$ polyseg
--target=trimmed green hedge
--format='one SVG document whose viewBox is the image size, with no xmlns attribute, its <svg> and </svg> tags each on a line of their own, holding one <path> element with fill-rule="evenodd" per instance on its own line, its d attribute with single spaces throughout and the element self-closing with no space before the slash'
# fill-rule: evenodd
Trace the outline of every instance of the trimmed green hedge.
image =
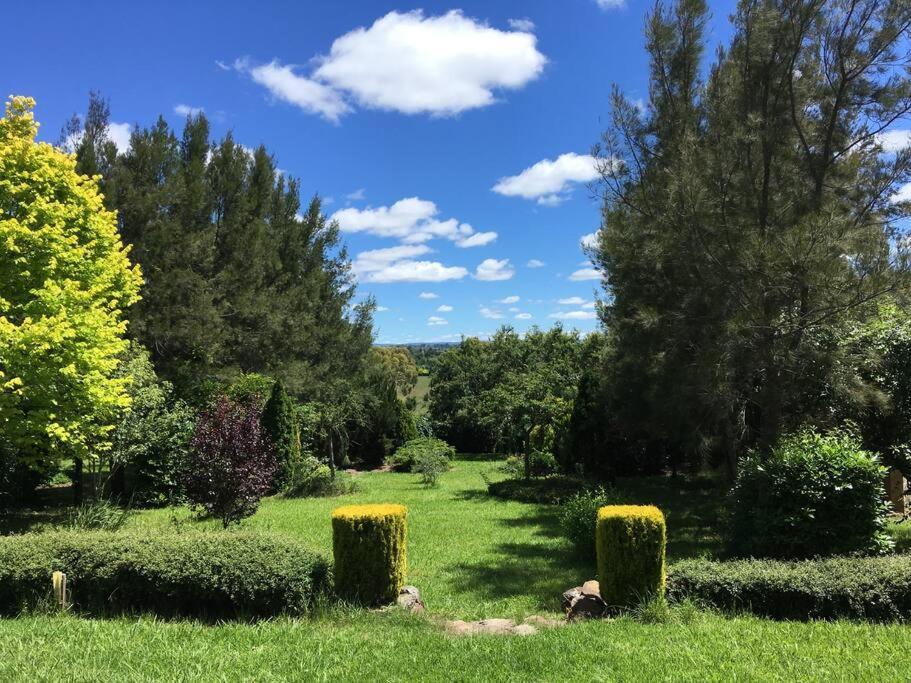
<svg viewBox="0 0 911 683">
<path fill-rule="evenodd" d="M 753 560 L 726 561 L 688 560 L 674 564 L 668 573 L 667 598 L 678 601 L 688 598 L 723 610 L 748 611 L 761 616 L 793 620 L 847 618 L 878 621 L 911 620 L 911 555 L 879 557 L 855 557 L 797 561 Z"/>
<path fill-rule="evenodd" d="M 164 616 L 189 616 L 205 618 L 266 617 L 282 614 L 302 615 L 310 608 L 317 594 L 329 590 L 330 568 L 326 559 L 293 541 L 272 534 L 239 532 L 188 532 L 164 534 L 68 531 L 0 537 L 0 614 L 11 615 L 46 604 L 51 594 L 51 574 L 56 570 L 65 572 L 73 610 L 100 615 L 128 612 L 149 612 Z"/>
<path fill-rule="evenodd" d="M 664 593 L 665 583 L 666 524 L 663 514 L 656 506 L 628 505 L 607 505 L 598 510 L 596 525 L 596 547 L 598 578 L 602 597 L 610 607 L 632 607 L 650 598 Z"/>
<path fill-rule="evenodd" d="M 333 546 L 335 566 L 335 586 L 337 595 L 367 605 L 376 605 L 394 602 L 404 584 L 407 571 L 407 511 L 404 506 L 396 504 L 347 505 L 332 512 Z"/>
</svg>

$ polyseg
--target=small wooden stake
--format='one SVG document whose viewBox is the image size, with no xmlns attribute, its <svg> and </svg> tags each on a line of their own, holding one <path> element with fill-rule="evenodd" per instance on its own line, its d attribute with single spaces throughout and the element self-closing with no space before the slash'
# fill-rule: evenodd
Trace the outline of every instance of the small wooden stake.
<svg viewBox="0 0 911 683">
<path fill-rule="evenodd" d="M 52 575 L 52 582 L 54 595 L 59 607 L 62 609 L 66 609 L 68 605 L 67 584 L 66 574 L 60 571 L 54 571 Z"/>
</svg>

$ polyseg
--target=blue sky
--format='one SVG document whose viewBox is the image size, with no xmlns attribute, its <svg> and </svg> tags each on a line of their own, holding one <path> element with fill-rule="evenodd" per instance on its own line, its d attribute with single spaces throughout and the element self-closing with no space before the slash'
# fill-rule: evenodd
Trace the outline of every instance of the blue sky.
<svg viewBox="0 0 911 683">
<path fill-rule="evenodd" d="M 633 99 L 647 97 L 647 57 L 643 47 L 643 19 L 651 0 L 547 0 L 520 2 L 396 3 L 361 0 L 297 2 L 15 3 L 4 9 L 8 26 L 34 26 L 37 40 L 0 56 L 1 92 L 35 96 L 43 140 L 55 141 L 67 117 L 84 111 L 89 89 L 98 89 L 110 100 L 114 139 L 124 138 L 132 124 L 150 125 L 160 113 L 178 128 L 189 109 L 204 109 L 218 138 L 230 129 L 243 146 L 266 145 L 283 171 L 300 178 L 304 196 L 317 192 L 327 199 L 326 212 L 338 217 L 359 277 L 358 295 L 374 294 L 380 307 L 376 317 L 379 342 L 456 340 L 462 335 L 488 335 L 505 322 L 522 331 L 535 324 L 546 327 L 559 320 L 584 332 L 595 328 L 593 301 L 599 289 L 578 243 L 599 226 L 599 208 L 585 184 L 593 176 L 589 154 L 609 115 L 608 97 L 615 82 Z M 710 51 L 729 36 L 728 18 L 735 0 L 711 3 Z"/>
</svg>

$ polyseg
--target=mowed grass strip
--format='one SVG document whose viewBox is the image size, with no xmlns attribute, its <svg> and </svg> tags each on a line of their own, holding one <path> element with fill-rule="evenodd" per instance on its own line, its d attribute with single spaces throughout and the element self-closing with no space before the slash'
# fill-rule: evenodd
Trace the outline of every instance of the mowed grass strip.
<svg viewBox="0 0 911 683">
<path fill-rule="evenodd" d="M 507 636 L 451 637 L 425 620 L 400 613 L 361 613 L 332 619 L 278 620 L 256 624 L 204 625 L 192 622 L 165 622 L 149 619 L 85 620 L 67 616 L 29 617 L 0 621 L 0 681 L 288 680 L 373 681 L 590 681 L 755 681 L 907 680 L 908 627 L 897 625 L 877 626 L 844 622 L 773 622 L 750 618 L 726 618 L 701 612 L 693 623 L 645 624 L 628 619 L 577 624 L 527 637 Z"/>
</svg>

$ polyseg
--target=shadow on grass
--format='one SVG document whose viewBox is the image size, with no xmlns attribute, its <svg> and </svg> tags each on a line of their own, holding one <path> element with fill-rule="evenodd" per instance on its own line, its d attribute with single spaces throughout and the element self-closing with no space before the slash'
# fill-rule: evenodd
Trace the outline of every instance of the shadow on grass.
<svg viewBox="0 0 911 683">
<path fill-rule="evenodd" d="M 493 558 L 488 555 L 479 561 L 459 563 L 452 568 L 455 589 L 459 592 L 472 594 L 485 601 L 493 601 L 521 595 L 533 597 L 536 609 L 559 611 L 561 594 L 567 589 L 595 576 L 594 561 L 586 561 L 566 542 L 562 541 L 556 509 L 530 510 L 522 515 L 501 520 L 502 524 L 511 527 L 531 528 L 533 537 L 542 538 L 540 542 L 501 542 L 492 547 Z"/>
</svg>

